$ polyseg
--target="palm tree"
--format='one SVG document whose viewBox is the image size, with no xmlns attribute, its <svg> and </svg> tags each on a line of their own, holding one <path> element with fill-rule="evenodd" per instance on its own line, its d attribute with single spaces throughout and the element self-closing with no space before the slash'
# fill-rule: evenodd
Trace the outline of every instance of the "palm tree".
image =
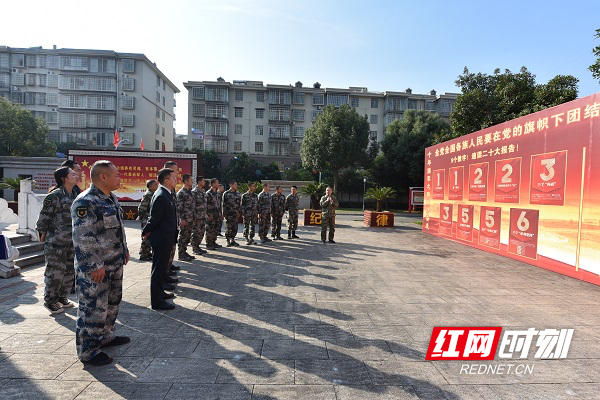
<svg viewBox="0 0 600 400">
<path fill-rule="evenodd" d="M 21 178 L 14 178 L 6 177 L 1 179 L 0 180 L 0 189 L 12 189 L 14 192 L 13 199 L 14 201 L 18 201 L 18 194 L 20 190 L 20 186 Z"/>
<path fill-rule="evenodd" d="M 311 209 L 315 210 L 320 208 L 319 203 L 320 197 L 322 197 L 325 193 L 327 186 L 325 183 L 310 183 L 300 189 L 300 193 L 305 195 L 310 196 L 311 202 Z"/>
<path fill-rule="evenodd" d="M 372 199 L 376 200 L 376 211 L 380 213 L 383 209 L 383 201 L 388 198 L 394 197 L 397 192 L 390 187 L 382 187 L 376 186 L 378 187 L 369 188 L 365 195 L 365 199 Z"/>
</svg>

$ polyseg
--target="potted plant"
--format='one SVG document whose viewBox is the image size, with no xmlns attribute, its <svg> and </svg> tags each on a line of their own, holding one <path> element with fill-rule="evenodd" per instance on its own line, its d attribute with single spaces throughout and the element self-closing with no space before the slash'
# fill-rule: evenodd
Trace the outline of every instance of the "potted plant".
<svg viewBox="0 0 600 400">
<path fill-rule="evenodd" d="M 20 186 L 21 178 L 12 178 L 7 177 L 0 179 L 0 189 L 11 189 L 14 191 L 13 194 L 13 199 L 15 202 L 18 201 L 18 195 L 20 190 Z"/>
<path fill-rule="evenodd" d="M 310 183 L 303 187 L 299 190 L 301 194 L 305 195 L 310 197 L 311 209 L 304 211 L 304 225 L 320 225 L 322 216 L 321 215 L 322 211 L 319 203 L 320 199 L 325 193 L 327 185 L 324 183 Z"/>
<path fill-rule="evenodd" d="M 364 215 L 364 225 L 368 226 L 387 227 L 393 227 L 394 213 L 383 211 L 383 201 L 396 195 L 396 191 L 390 187 L 380 187 L 378 186 L 368 189 L 365 195 L 365 199 L 371 199 L 376 201 L 376 211 L 365 210 Z"/>
</svg>

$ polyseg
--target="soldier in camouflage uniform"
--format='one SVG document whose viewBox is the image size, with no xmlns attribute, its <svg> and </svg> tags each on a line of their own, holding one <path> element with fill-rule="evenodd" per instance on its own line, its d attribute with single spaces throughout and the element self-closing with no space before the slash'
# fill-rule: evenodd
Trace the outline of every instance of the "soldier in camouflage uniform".
<svg viewBox="0 0 600 400">
<path fill-rule="evenodd" d="M 147 190 L 144 195 L 138 206 L 138 218 L 141 224 L 142 230 L 147 222 L 149 216 L 150 204 L 153 194 L 158 188 L 158 181 L 151 179 L 146 182 Z M 152 260 L 152 251 L 151 246 L 149 240 L 146 239 L 141 241 L 139 256 L 140 261 L 145 261 Z"/>
<path fill-rule="evenodd" d="M 283 216 L 285 212 L 285 197 L 282 193 L 282 189 L 281 186 L 276 186 L 276 193 L 271 196 L 272 206 L 272 212 L 271 210 L 272 220 L 271 235 L 274 240 L 284 240 L 281 236 L 281 227 Z"/>
<path fill-rule="evenodd" d="M 79 307 L 76 326 L 76 344 L 78 357 L 82 362 L 94 365 L 103 365 L 112 362 L 112 357 L 100 350 L 103 347 L 121 345 L 130 342 L 129 337 L 115 336 L 114 330 L 122 295 L 123 266 L 129 261 L 129 255 L 123 222 L 123 211 L 116 197 L 112 192 L 120 187 L 119 170 L 109 161 L 96 161 L 90 170 L 92 186 L 78 196 L 71 207 L 77 285 L 79 296 Z"/>
<path fill-rule="evenodd" d="M 223 246 L 216 243 L 216 241 L 222 220 L 222 211 L 219 192 L 218 194 L 219 180 L 214 177 L 211 181 L 211 187 L 207 194 L 207 201 L 206 212 L 207 216 L 206 239 L 207 250 L 215 250 Z"/>
<path fill-rule="evenodd" d="M 54 173 L 57 187 L 45 197 L 42 208 L 37 222 L 36 229 L 39 233 L 40 241 L 45 243 L 44 252 L 46 259 L 46 265 L 44 275 L 45 288 L 44 293 L 44 306 L 53 314 L 64 312 L 65 308 L 75 307 L 67 298 L 71 290 L 75 276 L 74 269 L 74 252 L 72 234 L 71 206 L 76 196 L 74 189 L 77 182 L 77 174 L 67 166 L 57 169 Z"/>
<path fill-rule="evenodd" d="M 224 186 L 223 184 L 219 184 L 218 191 L 219 198 L 219 202 L 221 206 L 221 213 L 222 211 L 222 206 L 223 196 L 225 191 Z M 218 236 L 223 236 L 222 231 L 223 221 L 224 219 L 222 214 L 221 219 L 221 221 L 219 225 Z"/>
<path fill-rule="evenodd" d="M 234 240 L 238 230 L 238 220 L 241 209 L 241 196 L 239 192 L 237 192 L 237 181 L 232 181 L 229 183 L 230 189 L 224 192 L 223 197 L 222 209 L 226 222 L 226 231 L 225 236 L 227 240 L 227 245 L 228 247 L 240 245 Z"/>
<path fill-rule="evenodd" d="M 300 238 L 296 235 L 296 231 L 298 224 L 298 217 L 299 197 L 297 194 L 297 186 L 293 185 L 291 188 L 291 193 L 286 197 L 285 204 L 285 209 L 288 213 L 288 239 L 295 238 Z"/>
<path fill-rule="evenodd" d="M 193 182 L 192 176 L 188 174 L 183 174 L 182 178 L 183 186 L 177 193 L 176 197 L 177 201 L 177 209 L 180 222 L 178 245 L 178 259 L 184 261 L 190 261 L 196 258 L 187 253 L 187 247 L 191 240 L 195 204 L 194 201 L 194 196 L 191 191 Z"/>
<path fill-rule="evenodd" d="M 326 239 L 327 229 L 329 226 L 329 243 L 335 243 L 334 239 L 335 225 L 335 210 L 339 205 L 338 201 L 332 194 L 332 188 L 327 186 L 326 190 L 326 194 L 320 200 L 320 204 L 322 208 L 321 237 L 322 242 L 326 244 Z"/>
<path fill-rule="evenodd" d="M 246 240 L 247 245 L 256 244 L 256 243 L 253 239 L 255 235 L 255 224 L 257 223 L 258 207 L 258 197 L 255 191 L 256 186 L 254 182 L 248 183 L 248 191 L 241 196 L 241 206 L 244 222 L 244 229 L 243 234 Z"/>
<path fill-rule="evenodd" d="M 192 228 L 192 235 L 191 242 L 193 253 L 201 255 L 207 252 L 199 247 L 205 235 L 206 221 L 207 218 L 206 213 L 206 193 L 204 189 L 205 179 L 201 176 L 197 178 L 197 185 L 192 191 L 195 203 L 194 212 L 194 220 Z"/>
<path fill-rule="evenodd" d="M 258 196 L 259 229 L 259 236 L 263 244 L 272 241 L 268 237 L 268 232 L 271 220 L 271 209 L 272 205 L 271 196 L 269 193 L 270 187 L 268 183 L 263 183 L 263 190 Z"/>
</svg>

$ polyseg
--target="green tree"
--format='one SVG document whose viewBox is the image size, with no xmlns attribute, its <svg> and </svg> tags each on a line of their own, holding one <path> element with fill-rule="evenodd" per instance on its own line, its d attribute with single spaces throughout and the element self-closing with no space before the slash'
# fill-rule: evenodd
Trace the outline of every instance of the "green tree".
<svg viewBox="0 0 600 400">
<path fill-rule="evenodd" d="M 371 177 L 369 181 L 373 181 L 382 186 L 389 186 L 399 191 L 405 191 L 411 186 L 422 186 L 424 177 L 424 154 L 425 148 L 431 145 L 435 135 L 448 135 L 450 131 L 450 125 L 437 114 L 426 111 L 407 110 L 404 114 L 404 119 L 394 121 L 387 128 L 387 133 L 381 144 L 381 153 L 376 158 L 372 167 L 369 171 Z"/>
<path fill-rule="evenodd" d="M 558 75 L 550 80 L 547 84 L 536 84 L 535 76 L 523 66 L 518 73 L 513 73 L 507 69 L 502 73 L 497 68 L 492 75 L 483 73 L 472 73 L 465 67 L 464 71 L 455 82 L 462 92 L 457 99 L 451 116 L 452 124 L 452 131 L 444 135 L 438 134 L 434 142 L 437 143 L 467 134 L 537 111 L 576 99 L 578 79 L 570 75 Z"/>
<path fill-rule="evenodd" d="M 346 104 L 338 108 L 330 105 L 324 108 L 310 128 L 306 130 L 300 153 L 305 167 L 319 169 L 332 168 L 334 181 L 334 191 L 337 191 L 340 169 L 352 167 L 359 165 L 365 165 L 368 161 L 368 153 L 370 125 L 366 117 L 359 116 L 355 109 Z"/>
<path fill-rule="evenodd" d="M 19 156 L 32 157 L 55 156 L 56 152 L 56 144 L 45 141 L 49 130 L 45 121 L 40 118 L 34 118 L 31 112 L 22 108 L 21 106 L 12 103 L 0 96 L 0 156 Z"/>
<path fill-rule="evenodd" d="M 587 68 L 592 72 L 592 76 L 596 79 L 600 80 L 600 45 L 596 46 L 593 50 L 593 53 L 596 57 L 596 62 Z M 596 39 L 600 39 L 600 29 L 597 29 L 595 35 L 594 35 Z"/>
<path fill-rule="evenodd" d="M 339 183 L 339 190 L 338 195 L 342 193 L 346 193 L 350 195 L 354 193 L 363 193 L 363 180 L 366 173 L 355 169 L 347 169 L 342 172 L 340 176 Z"/>
<path fill-rule="evenodd" d="M 219 155 L 220 154 L 213 150 L 206 150 L 192 149 L 192 152 L 200 153 L 202 161 L 203 176 L 208 179 L 215 178 L 221 179 L 221 172 Z"/>
<path fill-rule="evenodd" d="M 234 180 L 238 182 L 259 181 L 263 179 L 267 179 L 274 180 L 281 179 L 281 174 L 276 163 L 272 162 L 267 165 L 263 165 L 258 161 L 249 157 L 248 153 L 242 152 L 232 159 L 231 160 L 229 165 L 225 170 L 223 176 L 224 181 L 229 181 Z"/>
<path fill-rule="evenodd" d="M 320 183 L 313 182 L 315 183 L 310 183 L 300 189 L 300 194 L 306 195 L 310 197 L 311 209 L 320 209 L 319 201 L 322 196 L 325 195 L 327 185 L 324 183 Z"/>
<path fill-rule="evenodd" d="M 365 195 L 365 199 L 371 199 L 376 201 L 376 211 L 380 213 L 383 209 L 383 202 L 387 199 L 396 196 L 396 191 L 390 187 L 384 187 L 376 186 L 368 189 Z"/>
<path fill-rule="evenodd" d="M 312 170 L 305 168 L 301 166 L 295 166 L 289 169 L 286 169 L 285 174 L 285 180 L 292 181 L 314 181 L 314 175 L 312 174 Z"/>
</svg>

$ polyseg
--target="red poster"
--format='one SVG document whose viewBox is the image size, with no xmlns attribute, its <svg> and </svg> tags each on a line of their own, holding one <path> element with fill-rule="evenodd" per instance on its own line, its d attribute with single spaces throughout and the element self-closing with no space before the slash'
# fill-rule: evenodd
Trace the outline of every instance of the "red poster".
<svg viewBox="0 0 600 400">
<path fill-rule="evenodd" d="M 440 208 L 439 232 L 439 233 L 448 236 L 452 237 L 453 206 L 453 204 L 447 203 L 440 203 Z"/>
<path fill-rule="evenodd" d="M 531 175 L 530 198 L 530 204 L 557 205 L 564 205 L 565 189 L 566 184 L 565 180 L 567 159 L 567 151 L 559 151 L 555 152 L 535 155 L 531 155 Z"/>
<path fill-rule="evenodd" d="M 462 240 L 471 242 L 473 239 L 473 230 L 474 210 L 474 206 L 472 205 L 459 204 L 458 206 L 457 227 L 456 238 Z"/>
<path fill-rule="evenodd" d="M 532 259 L 537 259 L 538 226 L 539 218 L 539 211 L 530 209 L 510 208 L 510 226 L 508 252 L 514 254 Z"/>
<path fill-rule="evenodd" d="M 433 199 L 437 199 L 442 200 L 445 198 L 445 186 L 444 188 L 445 180 L 445 169 L 439 170 L 433 170 Z"/>
<path fill-rule="evenodd" d="M 501 219 L 501 208 L 499 207 L 482 206 L 480 212 L 479 244 L 497 249 L 500 249 Z"/>
<path fill-rule="evenodd" d="M 519 198 L 521 174 L 521 157 L 516 158 L 506 159 L 496 161 L 495 176 L 495 202 L 506 203 L 519 203 Z"/>
<path fill-rule="evenodd" d="M 480 201 L 484 202 L 487 201 L 488 172 L 489 168 L 489 162 L 483 162 L 485 163 L 471 164 L 469 167 L 469 201 Z"/>
<path fill-rule="evenodd" d="M 451 167 L 449 171 L 449 200 L 463 200 L 464 173 L 463 172 L 464 168 L 462 166 L 458 167 Z"/>
</svg>

